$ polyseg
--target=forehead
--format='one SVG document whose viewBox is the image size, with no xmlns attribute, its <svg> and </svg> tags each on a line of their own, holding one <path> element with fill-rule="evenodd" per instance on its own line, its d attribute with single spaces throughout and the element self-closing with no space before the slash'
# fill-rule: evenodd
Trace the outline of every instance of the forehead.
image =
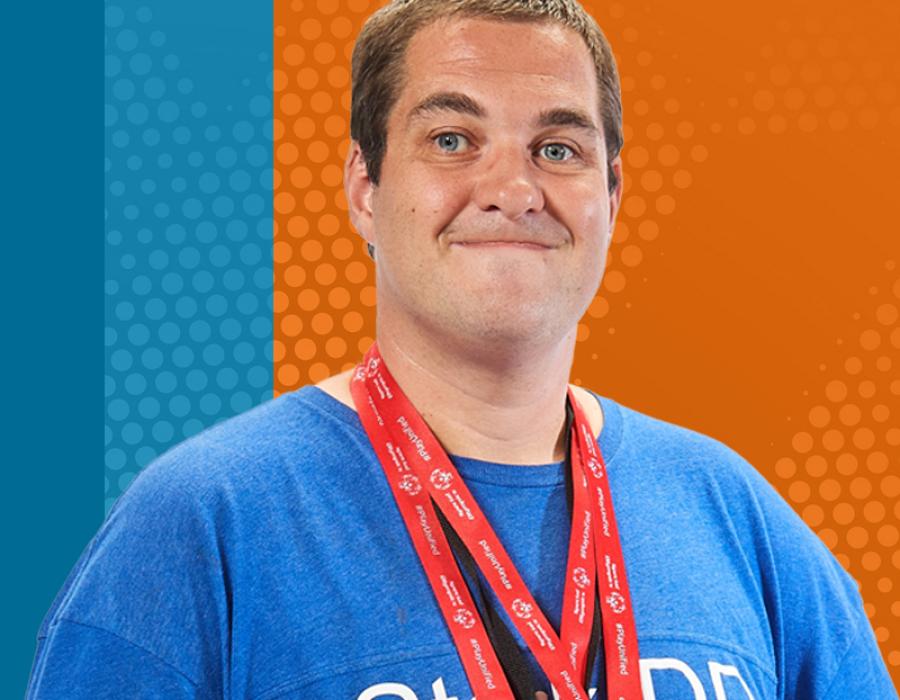
<svg viewBox="0 0 900 700">
<path fill-rule="evenodd" d="M 581 36 L 575 31 L 557 23 L 512 21 L 478 18 L 442 18 L 423 27 L 412 38 L 406 51 L 404 78 L 396 112 L 400 113 L 429 93 L 444 91 L 463 92 L 485 104 L 505 105 L 519 112 L 530 110 L 537 112 L 562 106 L 581 109 L 599 119 L 598 91 L 595 68 L 590 52 Z"/>
</svg>

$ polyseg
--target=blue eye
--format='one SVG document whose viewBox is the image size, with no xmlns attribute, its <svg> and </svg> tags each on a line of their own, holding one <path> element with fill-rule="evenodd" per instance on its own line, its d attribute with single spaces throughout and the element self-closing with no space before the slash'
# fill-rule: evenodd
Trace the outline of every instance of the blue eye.
<svg viewBox="0 0 900 700">
<path fill-rule="evenodd" d="M 563 144 L 557 143 L 550 143 L 541 147 L 540 152 L 546 158 L 551 161 L 561 162 L 567 160 L 574 155 L 573 149 Z"/>
<path fill-rule="evenodd" d="M 457 133 L 445 133 L 436 136 L 434 140 L 438 147 L 447 152 L 457 152 L 463 149 L 468 143 L 467 138 Z"/>
</svg>

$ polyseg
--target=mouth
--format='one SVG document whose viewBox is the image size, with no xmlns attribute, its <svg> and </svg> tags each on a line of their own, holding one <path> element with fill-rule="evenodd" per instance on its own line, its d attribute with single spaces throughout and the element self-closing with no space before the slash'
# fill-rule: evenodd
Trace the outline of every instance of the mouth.
<svg viewBox="0 0 900 700">
<path fill-rule="evenodd" d="M 553 250 L 552 246 L 542 244 L 531 241 L 499 240 L 487 240 L 483 241 L 462 241 L 449 243 L 451 248 L 456 247 L 475 249 L 508 249 L 527 250 L 544 251 Z"/>
</svg>

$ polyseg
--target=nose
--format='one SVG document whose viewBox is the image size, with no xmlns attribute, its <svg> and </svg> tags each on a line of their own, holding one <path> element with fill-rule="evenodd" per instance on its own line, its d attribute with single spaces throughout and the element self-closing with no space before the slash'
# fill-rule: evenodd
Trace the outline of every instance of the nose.
<svg viewBox="0 0 900 700">
<path fill-rule="evenodd" d="M 528 212 L 536 213 L 544 209 L 544 198 L 542 190 L 536 178 L 536 173 L 529 154 L 523 154 L 516 149 L 510 148 L 497 151 L 486 165 L 486 169 L 475 183 L 473 198 L 477 206 L 484 211 L 498 211 L 511 220 L 516 220 Z"/>
</svg>

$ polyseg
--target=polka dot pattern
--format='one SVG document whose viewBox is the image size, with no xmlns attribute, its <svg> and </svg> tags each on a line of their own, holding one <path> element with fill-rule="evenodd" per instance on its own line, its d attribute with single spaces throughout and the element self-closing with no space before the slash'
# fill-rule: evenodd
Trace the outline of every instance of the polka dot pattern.
<svg viewBox="0 0 900 700">
<path fill-rule="evenodd" d="M 275 3 L 273 96 L 274 100 L 274 277 L 274 320 L 275 394 L 293 390 L 304 384 L 313 383 L 353 365 L 374 334 L 374 270 L 359 236 L 350 228 L 343 191 L 342 164 L 349 140 L 350 72 L 349 58 L 353 38 L 375 6 L 364 0 L 343 3 L 321 0 L 306 2 Z"/>
<path fill-rule="evenodd" d="M 895 379 L 900 358 L 900 282 L 894 261 L 887 261 L 884 284 L 869 289 L 873 306 L 865 313 L 853 314 L 856 322 L 855 342 L 848 343 L 847 355 L 831 375 L 824 377 L 818 396 L 811 394 L 812 403 L 808 408 L 802 428 L 793 433 L 790 453 L 778 458 L 774 466 L 778 486 L 808 525 L 813 528 L 842 564 L 859 582 L 876 635 L 888 659 L 900 649 L 889 631 L 898 627 L 896 595 L 892 581 L 899 576 L 900 562 L 897 545 L 900 540 L 900 438 L 900 383 Z M 823 363 L 819 369 L 825 374 L 829 368 Z"/>
<path fill-rule="evenodd" d="M 105 454 L 107 511 L 140 470 L 173 445 L 272 396 L 271 256 L 272 224 L 270 205 L 272 188 L 270 57 L 259 55 L 257 87 L 248 82 L 243 87 L 257 91 L 219 115 L 204 100 L 203 85 L 196 85 L 148 6 L 106 4 L 106 90 L 104 117 L 107 142 L 105 165 L 106 199 L 106 299 Z"/>
</svg>

